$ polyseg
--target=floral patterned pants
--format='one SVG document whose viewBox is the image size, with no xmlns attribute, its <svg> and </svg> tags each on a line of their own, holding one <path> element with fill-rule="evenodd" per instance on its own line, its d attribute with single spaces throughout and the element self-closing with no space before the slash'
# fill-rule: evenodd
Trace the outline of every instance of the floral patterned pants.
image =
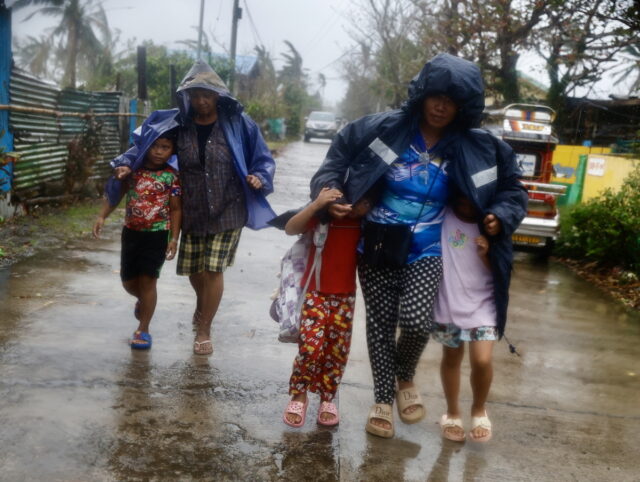
<svg viewBox="0 0 640 482">
<path fill-rule="evenodd" d="M 299 343 L 299 351 L 294 361 L 289 390 L 290 395 L 300 394 L 307 391 L 318 393 L 323 401 L 332 401 L 336 393 L 346 365 L 350 347 L 353 315 L 355 300 L 354 294 L 341 295 L 323 294 L 316 291 L 308 291 L 302 309 Z"/>
</svg>

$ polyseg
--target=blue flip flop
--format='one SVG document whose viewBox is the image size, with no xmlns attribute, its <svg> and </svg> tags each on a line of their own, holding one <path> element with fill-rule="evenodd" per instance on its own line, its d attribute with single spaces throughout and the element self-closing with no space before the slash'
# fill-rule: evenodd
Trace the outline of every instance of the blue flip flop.
<svg viewBox="0 0 640 482">
<path fill-rule="evenodd" d="M 145 332 L 137 331 L 133 334 L 130 345 L 132 349 L 139 349 L 143 350 L 150 349 L 152 345 L 152 338 L 150 334 Z"/>
</svg>

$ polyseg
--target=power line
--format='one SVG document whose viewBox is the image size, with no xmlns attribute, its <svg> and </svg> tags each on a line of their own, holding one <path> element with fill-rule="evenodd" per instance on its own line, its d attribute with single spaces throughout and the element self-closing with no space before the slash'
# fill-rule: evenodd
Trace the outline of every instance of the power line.
<svg viewBox="0 0 640 482">
<path fill-rule="evenodd" d="M 254 41 L 260 42 L 259 43 L 259 45 L 264 45 L 264 44 L 259 34 L 252 17 L 248 4 L 247 0 L 244 0 L 245 10 L 246 8 L 247 13 L 254 37 Z"/>
<path fill-rule="evenodd" d="M 315 44 L 316 48 L 319 44 L 318 39 L 323 35 L 329 32 L 334 27 L 337 22 L 332 22 L 336 16 L 338 16 L 342 14 L 335 9 L 331 9 L 333 10 L 331 14 L 327 19 L 323 25 L 319 28 L 315 35 L 314 34 L 303 48 L 304 49 L 311 45 Z M 331 22 L 331 25 L 328 29 L 326 28 Z"/>
</svg>

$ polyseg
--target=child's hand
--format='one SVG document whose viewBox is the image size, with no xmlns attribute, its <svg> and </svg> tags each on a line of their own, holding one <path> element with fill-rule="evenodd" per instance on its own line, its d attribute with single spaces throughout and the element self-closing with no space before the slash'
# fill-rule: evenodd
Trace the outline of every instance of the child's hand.
<svg viewBox="0 0 640 482">
<path fill-rule="evenodd" d="M 341 219 L 347 216 L 352 210 L 352 204 L 333 204 L 329 206 L 328 211 L 331 217 L 337 219 Z"/>
<path fill-rule="evenodd" d="M 476 238 L 475 239 L 475 243 L 477 244 L 478 248 L 478 252 L 479 256 L 483 257 L 487 255 L 489 251 L 489 243 L 488 239 L 484 236 L 481 235 Z"/>
<path fill-rule="evenodd" d="M 168 260 L 172 260 L 175 256 L 177 252 L 178 241 L 176 240 L 170 240 L 167 247 L 166 254 L 166 259 Z"/>
<path fill-rule="evenodd" d="M 257 190 L 261 189 L 262 187 L 262 183 L 258 177 L 254 175 L 249 174 L 246 178 L 246 181 L 252 189 Z"/>
<path fill-rule="evenodd" d="M 339 199 L 343 196 L 342 192 L 337 189 L 324 187 L 320 192 L 314 202 L 316 205 L 317 209 L 322 209 L 331 203 Z"/>
<path fill-rule="evenodd" d="M 501 229 L 501 223 L 499 219 L 494 214 L 489 213 L 485 217 L 483 221 L 485 231 L 489 236 L 494 236 L 500 233 Z"/>
<path fill-rule="evenodd" d="M 100 237 L 101 232 L 104 225 L 105 219 L 102 217 L 98 217 L 95 222 L 92 230 L 94 238 L 99 239 Z"/>
<path fill-rule="evenodd" d="M 121 167 L 116 167 L 114 170 L 114 175 L 117 180 L 121 180 L 127 177 L 132 171 L 130 167 L 126 166 L 119 166 Z"/>
</svg>

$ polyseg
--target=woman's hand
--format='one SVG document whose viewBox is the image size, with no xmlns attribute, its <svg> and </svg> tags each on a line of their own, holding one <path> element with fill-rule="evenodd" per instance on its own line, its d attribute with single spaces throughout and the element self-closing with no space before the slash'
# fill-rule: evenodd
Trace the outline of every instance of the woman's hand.
<svg viewBox="0 0 640 482">
<path fill-rule="evenodd" d="M 328 211 L 331 217 L 338 219 L 342 219 L 350 213 L 352 209 L 352 205 L 348 204 L 333 204 L 329 206 Z"/>
<path fill-rule="evenodd" d="M 324 187 L 320 192 L 314 202 L 316 209 L 319 210 L 324 208 L 331 203 L 339 199 L 343 196 L 342 192 L 337 189 Z"/>
<path fill-rule="evenodd" d="M 257 190 L 261 189 L 262 187 L 262 183 L 258 177 L 254 175 L 249 174 L 246 178 L 246 181 L 252 189 Z"/>
</svg>

